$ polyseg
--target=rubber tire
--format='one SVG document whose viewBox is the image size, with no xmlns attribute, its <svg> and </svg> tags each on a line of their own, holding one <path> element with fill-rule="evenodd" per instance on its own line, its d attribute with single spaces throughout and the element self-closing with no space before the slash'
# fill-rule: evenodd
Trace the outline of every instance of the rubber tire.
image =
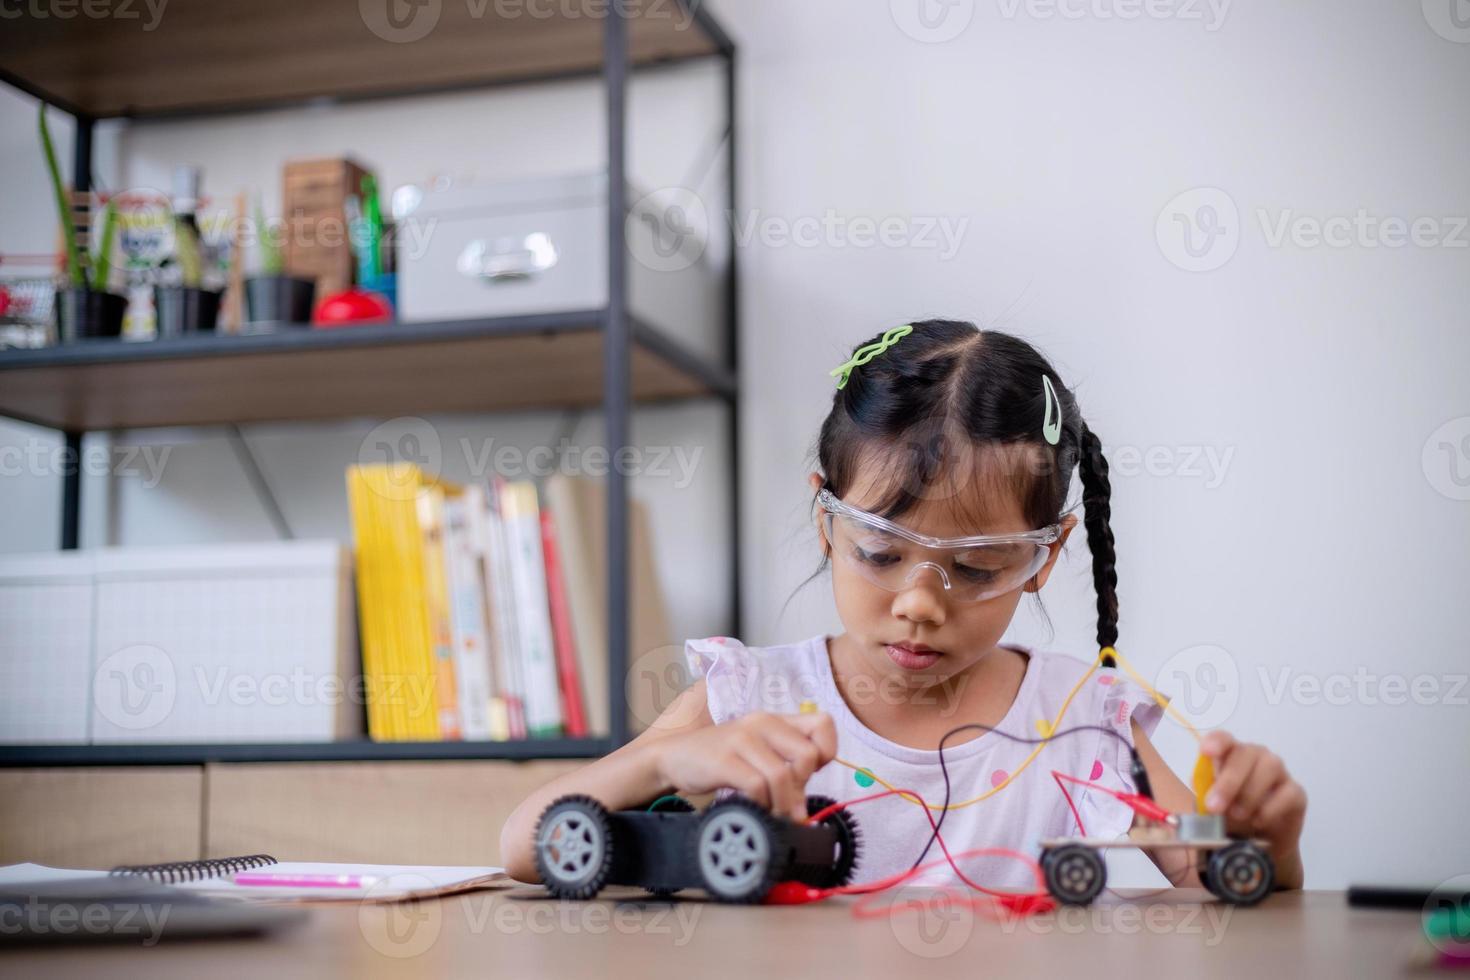
<svg viewBox="0 0 1470 980">
<path fill-rule="evenodd" d="M 833 827 L 837 834 L 839 843 L 839 852 L 833 864 L 819 868 L 804 866 L 801 870 L 807 875 L 800 880 L 819 888 L 832 888 L 844 886 L 850 882 L 861 856 L 861 834 L 856 820 L 846 808 L 829 815 L 821 824 Z M 811 816 L 834 804 L 834 800 L 829 797 L 810 794 L 807 798 L 807 814 Z"/>
<path fill-rule="evenodd" d="M 597 799 L 581 794 L 571 794 L 559 798 L 549 805 L 538 820 L 534 838 L 535 861 L 540 879 L 552 896 L 561 899 L 583 900 L 595 897 L 606 884 L 612 868 L 614 847 L 611 814 Z M 593 835 L 600 837 L 601 853 L 597 866 L 587 878 L 570 882 L 559 874 L 541 840 L 543 830 L 552 819 L 569 811 L 575 811 L 585 817 Z"/>
<path fill-rule="evenodd" d="M 1239 840 L 1208 854 L 1201 870 L 1201 879 L 1206 888 L 1219 899 L 1232 905 L 1243 906 L 1256 905 L 1274 889 L 1274 863 L 1269 855 L 1251 841 Z M 1260 877 L 1247 889 L 1238 879 L 1243 872 Z"/>
<path fill-rule="evenodd" d="M 1080 843 L 1070 843 L 1044 851 L 1040 861 L 1049 893 L 1061 904 L 1084 906 L 1089 904 L 1105 889 L 1107 873 L 1106 864 L 1097 850 Z M 1091 878 L 1080 884 L 1072 878 L 1074 873 L 1084 873 L 1091 869 Z"/>
<path fill-rule="evenodd" d="M 689 858 L 698 870 L 706 892 L 717 901 L 729 904 L 756 904 L 762 901 L 774 885 L 786 876 L 789 847 L 783 825 L 763 807 L 743 796 L 731 796 L 712 805 L 706 810 L 692 838 Z M 707 828 L 718 818 L 732 810 L 739 810 L 749 817 L 749 825 L 764 836 L 767 849 L 767 861 L 750 886 L 743 891 L 733 892 L 714 887 L 706 871 L 701 852 Z"/>
</svg>

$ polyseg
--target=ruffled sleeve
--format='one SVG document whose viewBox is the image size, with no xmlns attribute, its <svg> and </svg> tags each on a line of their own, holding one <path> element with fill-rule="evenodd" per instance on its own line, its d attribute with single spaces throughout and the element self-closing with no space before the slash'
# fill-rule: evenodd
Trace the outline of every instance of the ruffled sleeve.
<svg viewBox="0 0 1470 980">
<path fill-rule="evenodd" d="M 1143 732 L 1151 738 L 1165 711 L 1151 695 L 1113 668 L 1099 669 L 1092 682 L 1102 689 L 1102 696 L 1095 700 L 1100 716 L 1093 720 L 1121 736 L 1097 732 L 1096 753 L 1089 772 L 1076 774 L 1115 791 L 1135 793 L 1137 788 L 1131 774 L 1131 749 L 1134 744 L 1131 722 L 1136 720 Z M 1087 836 L 1097 838 L 1116 838 L 1126 834 L 1133 824 L 1133 810 L 1110 795 L 1091 789 L 1083 789 L 1078 799 L 1078 808 Z"/>
<path fill-rule="evenodd" d="M 747 694 L 750 690 L 756 667 L 753 655 L 742 642 L 734 638 L 717 636 L 708 638 L 686 640 L 685 655 L 692 679 L 705 678 L 708 708 L 712 719 L 717 725 L 745 714 L 749 711 Z"/>
</svg>

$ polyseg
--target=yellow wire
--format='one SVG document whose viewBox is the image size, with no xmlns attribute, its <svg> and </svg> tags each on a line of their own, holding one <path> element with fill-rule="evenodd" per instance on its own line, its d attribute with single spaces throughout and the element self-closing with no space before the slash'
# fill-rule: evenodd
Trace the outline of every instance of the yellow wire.
<svg viewBox="0 0 1470 980">
<path fill-rule="evenodd" d="M 1050 740 L 1049 736 L 1043 741 L 1038 743 L 1028 756 L 1003 781 L 984 793 L 971 799 L 946 806 L 942 804 L 927 804 L 930 810 L 950 810 L 963 808 L 980 802 L 994 795 L 1011 784 L 1031 763 Z M 1056 717 L 1051 724 L 1051 730 L 1055 731 L 1080 689 L 1096 670 L 1108 648 L 1105 648 L 1069 691 Z M 838 757 L 834 761 L 855 771 L 864 773 L 886 789 L 892 791 L 898 788 L 879 777 L 870 770 Z M 923 806 L 918 800 L 904 793 L 902 799 Z"/>
<path fill-rule="evenodd" d="M 1102 648 L 1095 660 L 1069 691 L 1055 718 L 1051 721 L 1049 733 L 1003 781 L 984 793 L 967 800 L 947 805 L 927 803 L 929 810 L 952 810 L 967 807 L 988 799 L 1007 787 L 1030 765 L 1050 741 L 1078 692 L 1099 667 L 1105 657 L 1111 654 L 1132 680 L 1150 694 L 1158 704 L 1192 733 L 1198 740 L 1201 736 L 1197 729 L 1173 708 L 1167 700 L 1150 684 L 1136 673 L 1117 650 L 1111 646 Z M 859 766 L 837 756 L 832 760 L 856 772 L 861 772 L 886 789 L 899 792 L 902 799 L 917 805 L 925 805 L 922 801 L 879 777 L 868 768 Z"/>
<path fill-rule="evenodd" d="M 1202 736 L 1198 729 L 1152 686 L 1137 673 L 1122 655 L 1114 652 L 1115 658 L 1118 663 L 1134 682 L 1148 692 L 1161 707 L 1176 721 L 1189 731 L 1197 741 L 1201 740 Z"/>
</svg>

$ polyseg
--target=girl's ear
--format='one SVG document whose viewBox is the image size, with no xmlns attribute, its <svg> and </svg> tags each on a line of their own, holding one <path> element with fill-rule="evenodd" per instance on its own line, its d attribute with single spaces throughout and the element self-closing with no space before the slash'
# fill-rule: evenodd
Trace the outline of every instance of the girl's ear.
<svg viewBox="0 0 1470 980">
<path fill-rule="evenodd" d="M 1066 514 L 1060 523 L 1061 527 L 1060 538 L 1048 546 L 1050 553 L 1044 566 L 1024 586 L 1024 592 L 1039 592 L 1048 579 L 1062 548 L 1073 529 L 1077 526 L 1078 520 L 1075 514 Z"/>
<path fill-rule="evenodd" d="M 824 556 L 830 556 L 830 545 L 826 538 L 825 528 L 821 509 L 816 507 L 814 515 L 813 514 L 819 541 L 821 544 Z M 820 473 L 814 471 L 809 474 L 808 481 L 814 494 L 820 491 L 825 481 Z"/>
</svg>

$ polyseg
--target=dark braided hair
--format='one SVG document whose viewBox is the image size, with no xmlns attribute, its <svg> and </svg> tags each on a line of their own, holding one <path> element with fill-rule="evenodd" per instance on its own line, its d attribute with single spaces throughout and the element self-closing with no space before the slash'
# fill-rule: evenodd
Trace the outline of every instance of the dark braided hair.
<svg viewBox="0 0 1470 980">
<path fill-rule="evenodd" d="M 1097 639 L 1100 647 L 1115 646 L 1118 636 L 1114 539 L 1110 524 L 1110 481 L 1099 438 L 1085 425 L 1075 399 L 1045 357 L 1026 341 L 1004 332 L 983 330 L 965 321 L 935 319 L 911 323 L 912 331 L 866 364 L 853 368 L 844 387 L 837 389 L 814 450 L 824 487 L 839 497 L 851 489 L 860 465 L 870 463 L 883 482 L 876 502 L 865 502 L 865 508 L 895 521 L 924 500 L 945 500 L 956 509 L 985 496 L 959 492 L 983 480 L 988 488 L 1016 493 L 1031 528 L 1057 523 L 1064 512 L 1073 467 L 1080 468 L 1087 539 L 1092 555 L 1098 614 Z M 1061 414 L 1059 440 L 1051 446 L 1042 435 L 1047 403 L 1042 378 L 1049 378 Z M 971 526 L 985 528 L 987 514 L 958 514 Z M 853 350 L 881 341 L 881 333 Z"/>
<path fill-rule="evenodd" d="M 1115 566 L 1114 536 L 1111 528 L 1110 487 L 1108 465 L 1098 437 L 1084 425 L 1080 474 L 1084 495 L 1085 525 L 1089 549 L 1093 557 L 1093 575 L 1097 600 L 1098 622 L 1097 640 L 1101 648 L 1115 646 L 1118 638 L 1118 602 L 1116 592 L 1117 578 Z M 1113 657 L 1104 657 L 1104 666 L 1114 666 Z"/>
</svg>

